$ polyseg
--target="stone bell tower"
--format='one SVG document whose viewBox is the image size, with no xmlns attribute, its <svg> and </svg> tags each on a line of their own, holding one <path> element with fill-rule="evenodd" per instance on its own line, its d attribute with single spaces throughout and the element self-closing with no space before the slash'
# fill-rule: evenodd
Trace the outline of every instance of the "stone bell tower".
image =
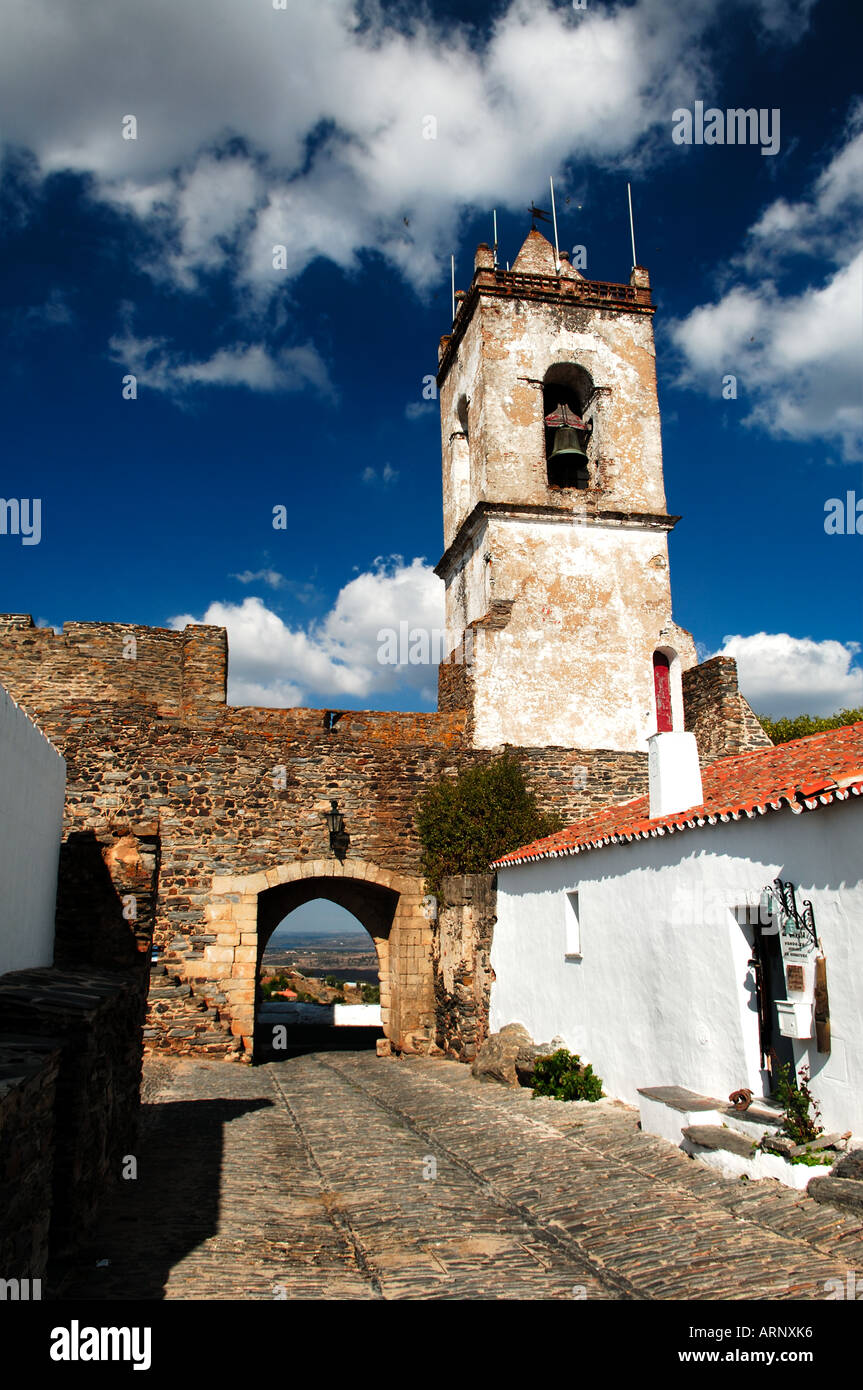
<svg viewBox="0 0 863 1390">
<path fill-rule="evenodd" d="M 666 537 L 677 519 L 666 512 L 648 271 L 636 266 L 627 285 L 588 281 L 535 230 L 530 232 L 510 272 L 495 268 L 491 249 L 479 246 L 470 291 L 460 297 L 452 332 L 440 341 L 438 377 L 442 430 L 445 553 L 435 570 L 445 581 L 447 631 L 457 639 L 454 652 L 440 668 L 440 707 L 468 709 L 473 746 L 521 745 L 644 750 L 656 729 L 683 729 L 681 676 L 696 660 L 692 636 L 673 623 Z"/>
</svg>

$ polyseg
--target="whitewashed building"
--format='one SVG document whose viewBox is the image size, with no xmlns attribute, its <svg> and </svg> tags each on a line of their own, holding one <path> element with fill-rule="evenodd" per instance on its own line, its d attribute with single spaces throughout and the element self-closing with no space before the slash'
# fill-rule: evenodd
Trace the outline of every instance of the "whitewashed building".
<svg viewBox="0 0 863 1390">
<path fill-rule="evenodd" d="M 66 767 L 64 759 L 25 712 L 0 685 L 0 975 L 8 971 L 47 966 L 53 964 L 57 878 L 65 793 Z"/>
<path fill-rule="evenodd" d="M 538 1041 L 558 1035 L 602 1077 L 606 1094 L 636 1105 L 643 1088 L 677 1087 L 720 1100 L 745 1087 L 757 1097 L 769 1096 L 777 1068 L 787 1061 L 808 1069 L 825 1128 L 863 1136 L 863 723 L 712 763 L 699 774 L 685 748 L 682 780 L 667 777 L 659 741 L 689 739 L 692 735 L 660 734 L 652 739 L 651 796 L 603 810 L 559 833 L 509 854 L 498 862 L 498 904 L 491 959 L 495 975 L 490 1002 L 490 1028 L 521 1022 Z M 670 748 L 674 774 L 681 750 Z"/>
</svg>

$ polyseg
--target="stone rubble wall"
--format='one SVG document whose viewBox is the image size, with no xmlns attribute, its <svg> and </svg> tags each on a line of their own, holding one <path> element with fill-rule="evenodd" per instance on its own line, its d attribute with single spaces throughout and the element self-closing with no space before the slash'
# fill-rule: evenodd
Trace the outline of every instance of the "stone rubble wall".
<svg viewBox="0 0 863 1390">
<path fill-rule="evenodd" d="M 57 1078 L 62 1045 L 60 1040 L 0 1034 L 0 1191 L 3 1195 L 0 1210 L 0 1277 L 10 1279 L 45 1280 L 47 1270 L 55 1149 L 55 1111 Z"/>
<path fill-rule="evenodd" d="M 148 1048 L 248 1059 L 254 1022 L 255 981 L 268 924 L 259 917 L 258 894 L 317 867 L 308 896 L 333 896 L 334 873 L 385 888 L 394 874 L 411 883 L 397 916 L 400 946 L 384 950 L 387 932 L 376 936 L 392 1024 L 420 1030 L 436 1010 L 451 1051 L 473 1047 L 483 1028 L 482 986 L 469 1022 L 464 995 L 476 947 L 466 940 L 462 965 L 450 974 L 451 940 L 445 950 L 421 917 L 420 849 L 414 822 L 415 798 L 425 784 L 501 751 L 471 748 L 466 713 L 453 686 L 447 708 L 437 713 L 238 708 L 225 705 L 225 635 L 221 629 L 189 628 L 183 633 L 108 624 L 67 624 L 61 637 L 15 614 L 0 618 L 0 680 L 34 717 L 67 761 L 67 793 L 57 912 L 57 966 L 137 971 L 155 949 L 157 956 L 146 1026 Z M 647 792 L 646 753 L 564 747 L 515 748 L 542 806 L 569 823 L 592 809 Z M 733 723 L 725 741 L 753 737 L 732 671 L 714 662 L 689 674 L 690 699 L 712 754 L 727 718 Z M 331 853 L 323 812 L 334 798 L 344 818 L 349 844 L 343 865 Z M 121 655 L 130 634 L 136 637 L 136 660 Z M 470 683 L 468 667 L 450 671 L 456 684 Z M 359 897 L 372 909 L 369 885 Z"/>
<path fill-rule="evenodd" d="M 41 1276 L 46 1255 L 44 1213 L 50 1211 L 49 1253 L 62 1256 L 81 1243 L 92 1228 L 107 1187 L 121 1177 L 123 1157 L 134 1153 L 142 1062 L 142 1037 L 147 971 L 115 973 L 90 969 L 62 970 L 50 967 L 0 976 L 0 1057 L 12 1036 L 23 1081 L 17 1104 L 12 1093 L 0 1101 L 0 1144 L 33 1156 L 33 1168 L 16 1203 L 0 1211 L 0 1250 L 16 1248 L 22 1265 L 2 1268 L 7 1277 Z M 45 1201 L 49 1165 L 51 1193 Z M 10 1158 L 1 1160 L 8 1171 Z"/>
<path fill-rule="evenodd" d="M 127 624 L 67 621 L 59 635 L 51 628 L 36 628 L 30 615 L 0 613 L 0 642 L 3 648 L 2 671 L 14 673 L 14 696 L 37 720 L 41 710 L 55 701 L 60 691 L 64 701 L 100 699 L 132 704 L 147 703 L 164 716 L 178 716 L 196 711 L 202 716 L 224 704 L 227 674 L 227 640 L 224 628 L 192 626 L 180 631 Z"/>
<path fill-rule="evenodd" d="M 447 1055 L 464 1062 L 471 1062 L 488 1035 L 489 998 L 494 975 L 490 963 L 493 930 L 496 919 L 496 878 L 492 875 L 473 874 L 447 877 L 443 881 L 438 909 L 438 927 L 434 944 L 437 1043 Z"/>
<path fill-rule="evenodd" d="M 683 673 L 685 728 L 696 736 L 702 767 L 721 758 L 774 746 L 745 699 L 739 692 L 736 661 L 732 658 L 717 656 Z"/>
</svg>

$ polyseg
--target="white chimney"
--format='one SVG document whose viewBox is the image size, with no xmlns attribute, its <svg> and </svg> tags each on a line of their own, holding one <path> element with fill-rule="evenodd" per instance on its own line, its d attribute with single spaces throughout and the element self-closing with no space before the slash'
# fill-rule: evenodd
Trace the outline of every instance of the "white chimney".
<svg viewBox="0 0 863 1390">
<path fill-rule="evenodd" d="M 694 734 L 686 732 L 661 732 L 649 737 L 649 812 L 651 819 L 687 810 L 703 803 L 703 792 L 697 744 Z"/>
</svg>

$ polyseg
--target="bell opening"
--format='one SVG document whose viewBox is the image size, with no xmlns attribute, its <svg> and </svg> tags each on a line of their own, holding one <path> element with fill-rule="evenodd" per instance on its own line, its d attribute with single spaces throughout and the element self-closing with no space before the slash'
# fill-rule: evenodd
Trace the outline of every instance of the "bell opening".
<svg viewBox="0 0 863 1390">
<path fill-rule="evenodd" d="M 574 383 L 547 381 L 543 394 L 547 480 L 549 487 L 569 489 L 588 489 L 590 482 L 589 464 L 586 450 L 591 434 L 591 424 L 582 417 L 583 404 L 581 393 L 574 390 Z"/>
</svg>

